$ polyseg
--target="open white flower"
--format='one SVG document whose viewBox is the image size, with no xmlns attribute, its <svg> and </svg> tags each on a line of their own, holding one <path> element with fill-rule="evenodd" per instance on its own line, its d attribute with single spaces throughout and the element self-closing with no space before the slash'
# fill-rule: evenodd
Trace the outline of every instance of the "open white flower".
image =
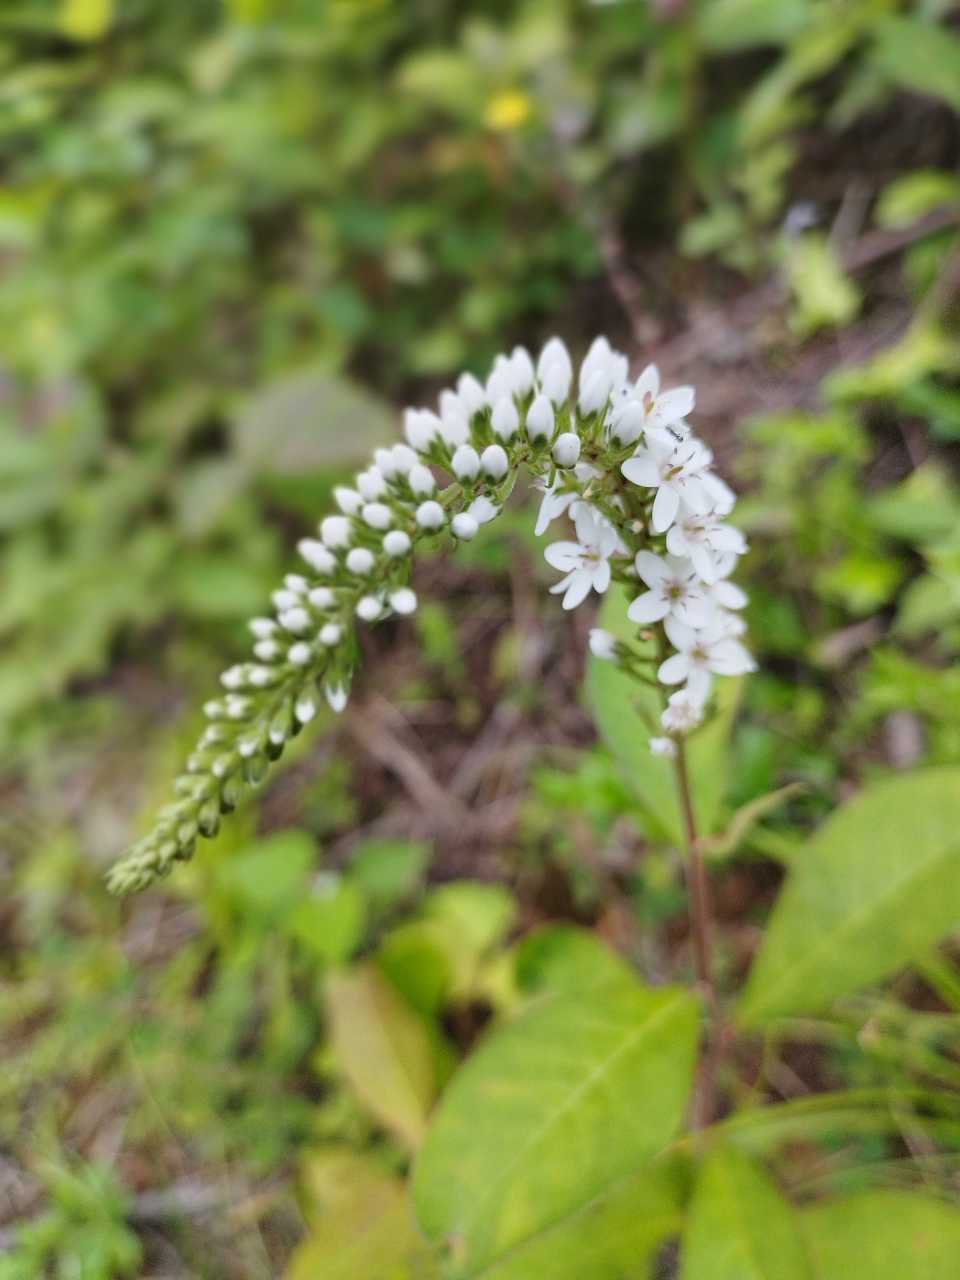
<svg viewBox="0 0 960 1280">
<path fill-rule="evenodd" d="M 564 609 L 572 609 L 581 604 L 592 589 L 601 594 L 607 590 L 611 581 L 610 556 L 624 549 L 615 529 L 601 513 L 585 502 L 576 502 L 572 511 L 578 541 L 560 541 L 547 546 L 544 553 L 547 561 L 551 566 L 565 573 L 565 577 L 550 589 L 553 594 L 564 592 L 562 604 Z"/>
<path fill-rule="evenodd" d="M 656 365 L 650 364 L 642 372 L 634 385 L 633 395 L 643 406 L 646 426 L 653 428 L 666 428 L 682 422 L 693 410 L 695 402 L 695 389 L 686 385 L 670 389 L 661 389 L 659 371 Z"/>
<path fill-rule="evenodd" d="M 553 520 L 566 512 L 581 495 L 578 490 L 564 490 L 559 487 L 563 478 L 558 475 L 550 485 L 543 488 L 543 495 L 535 526 L 535 533 L 538 537 L 543 534 Z M 576 463 L 573 472 L 576 478 L 582 485 L 598 474 L 597 469 L 587 463 Z"/>
<path fill-rule="evenodd" d="M 708 623 L 711 611 L 691 561 L 685 558 L 671 556 L 663 557 L 648 551 L 639 551 L 635 558 L 635 567 L 640 578 L 650 589 L 633 600 L 628 609 L 628 617 L 634 622 L 643 625 L 659 621 L 671 616 L 691 626 L 700 626 Z"/>
<path fill-rule="evenodd" d="M 688 688 L 682 688 L 668 697 L 668 704 L 661 716 L 661 724 L 668 733 L 678 735 L 686 735 L 702 722 L 704 711 L 703 702 L 694 697 Z"/>
<path fill-rule="evenodd" d="M 724 575 L 721 571 L 723 563 L 720 558 L 728 555 L 739 556 L 747 550 L 747 542 L 741 531 L 733 526 L 725 524 L 714 511 L 704 512 L 689 511 L 681 515 L 679 519 L 667 533 L 667 549 L 673 555 L 689 557 L 697 573 L 707 583 L 715 583 Z"/>
<path fill-rule="evenodd" d="M 628 480 L 639 486 L 656 489 L 652 515 L 652 527 L 655 532 L 664 532 L 673 524 L 683 504 L 684 508 L 693 512 L 705 512 L 709 507 L 709 499 L 702 482 L 702 476 L 712 460 L 711 452 L 700 441 L 692 440 L 680 442 L 652 438 L 621 465 L 621 471 Z"/>
<path fill-rule="evenodd" d="M 664 625 L 668 638 L 678 651 L 663 662 L 658 671 L 658 678 L 666 685 L 685 683 L 692 698 L 702 703 L 709 694 L 713 675 L 736 675 L 755 670 L 756 664 L 747 649 L 730 634 L 722 619 L 715 619 L 706 627 L 695 629 L 672 618 L 666 618 Z"/>
</svg>

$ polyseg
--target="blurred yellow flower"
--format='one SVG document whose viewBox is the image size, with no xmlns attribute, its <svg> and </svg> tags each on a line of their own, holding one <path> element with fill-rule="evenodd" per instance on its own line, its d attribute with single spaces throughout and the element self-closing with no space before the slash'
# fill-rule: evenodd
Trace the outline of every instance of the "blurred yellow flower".
<svg viewBox="0 0 960 1280">
<path fill-rule="evenodd" d="M 532 112 L 532 101 L 525 92 L 515 89 L 508 89 L 497 93 L 489 100 L 485 115 L 485 123 L 489 128 L 505 131 L 516 129 L 528 120 Z"/>
</svg>

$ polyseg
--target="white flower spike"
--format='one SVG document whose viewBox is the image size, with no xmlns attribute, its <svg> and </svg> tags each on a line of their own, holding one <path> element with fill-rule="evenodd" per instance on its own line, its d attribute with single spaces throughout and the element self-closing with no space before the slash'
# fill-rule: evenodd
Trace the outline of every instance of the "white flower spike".
<svg viewBox="0 0 960 1280">
<path fill-rule="evenodd" d="M 654 632 L 663 656 L 656 671 L 665 704 L 651 751 L 668 758 L 705 719 L 713 676 L 744 674 L 756 665 L 742 642 L 745 593 L 729 579 L 747 543 L 730 519 L 736 496 L 712 470 L 712 455 L 687 424 L 696 400 L 692 387 L 662 388 L 654 365 L 630 382 L 627 358 L 600 337 L 592 344 L 577 373 L 564 342 L 551 337 L 534 361 L 522 346 L 496 357 L 484 383 L 467 372 L 439 395 L 438 410 L 411 408 L 404 413 L 403 441 L 381 447 L 351 483 L 334 489 L 336 512 L 321 519 L 318 535 L 297 543 L 307 571 L 288 575 L 272 597 L 275 615 L 251 621 L 253 660 L 232 665 L 220 678 L 226 694 L 205 704 L 206 726 L 155 826 L 110 873 L 111 887 L 120 893 L 142 887 L 192 853 L 197 837 L 215 835 L 221 819 L 264 774 L 268 765 L 316 714 L 322 697 L 338 713 L 346 706 L 358 651 L 357 628 L 414 613 L 418 599 L 408 584 L 417 547 L 448 535 L 468 542 L 500 514 L 522 468 L 529 470 L 543 495 L 535 522 L 538 536 L 557 518 L 572 517 L 576 536 L 547 545 L 545 560 L 563 576 L 552 588 L 568 611 L 608 589 L 614 577 L 634 588 L 628 618 L 644 633 Z M 645 652 L 599 628 L 590 630 L 590 653 L 644 679 Z"/>
</svg>

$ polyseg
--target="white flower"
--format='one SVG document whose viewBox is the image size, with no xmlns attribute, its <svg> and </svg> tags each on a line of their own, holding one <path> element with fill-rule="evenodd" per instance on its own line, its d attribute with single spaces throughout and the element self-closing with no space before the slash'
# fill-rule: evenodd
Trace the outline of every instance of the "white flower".
<svg viewBox="0 0 960 1280">
<path fill-rule="evenodd" d="M 294 714 L 297 721 L 302 724 L 307 724 L 313 719 L 316 713 L 316 704 L 313 698 L 308 694 L 304 694 L 296 702 Z M 271 733 L 272 740 L 276 740 Z"/>
<path fill-rule="evenodd" d="M 698 574 L 706 583 L 715 583 L 721 576 L 721 556 L 743 554 L 747 549 L 747 543 L 741 531 L 733 526 L 725 524 L 712 512 L 690 512 L 683 515 L 680 519 L 667 533 L 667 548 L 673 555 L 686 556 L 691 560 Z"/>
<path fill-rule="evenodd" d="M 441 424 L 440 431 L 442 438 L 449 448 L 456 449 L 466 444 L 470 434 L 469 418 L 457 402 L 456 406 L 449 404 L 441 416 Z"/>
<path fill-rule="evenodd" d="M 308 599 L 311 605 L 317 609 L 321 610 L 325 610 L 333 607 L 336 602 L 336 597 L 332 589 L 324 586 L 320 586 L 311 589 L 308 594 Z"/>
<path fill-rule="evenodd" d="M 605 369 L 597 368 L 590 376 L 586 382 L 581 388 L 578 401 L 580 412 L 585 415 L 600 411 L 605 405 L 609 397 L 612 386 L 610 377 Z"/>
<path fill-rule="evenodd" d="M 305 642 L 297 642 L 288 649 L 287 656 L 288 661 L 293 665 L 298 666 L 307 665 L 310 661 L 313 655 L 313 651 L 311 645 Z"/>
<path fill-rule="evenodd" d="M 299 607 L 293 607 L 282 612 L 279 620 L 284 629 L 295 634 L 303 633 L 310 629 L 312 622 L 311 616 L 306 609 Z"/>
<path fill-rule="evenodd" d="M 553 446 L 553 457 L 558 466 L 562 468 L 572 468 L 580 458 L 581 446 L 580 437 L 574 432 L 564 432 L 559 435 Z"/>
<path fill-rule="evenodd" d="M 689 690 L 685 688 L 669 695 L 668 704 L 661 716 L 661 724 L 668 733 L 679 735 L 687 734 L 701 723 L 703 716 L 703 702 L 695 698 Z"/>
<path fill-rule="evenodd" d="M 577 489 L 563 491 L 559 489 L 561 477 L 556 477 L 551 485 L 547 486 L 539 482 L 544 494 L 539 510 L 535 527 L 536 536 L 542 535 L 553 520 L 568 510 L 572 503 L 582 497 Z M 598 474 L 597 469 L 586 463 L 578 463 L 574 469 L 575 477 L 583 484 Z"/>
<path fill-rule="evenodd" d="M 619 647 L 619 643 L 614 635 L 602 628 L 591 628 L 589 635 L 589 645 L 591 653 L 598 658 L 610 661 L 616 660 Z"/>
<path fill-rule="evenodd" d="M 319 639 L 321 644 L 326 647 L 332 647 L 338 644 L 342 636 L 342 628 L 336 623 L 330 622 L 321 627 L 319 634 Z"/>
<path fill-rule="evenodd" d="M 744 646 L 731 636 L 722 622 L 712 621 L 706 628 L 694 629 L 669 617 L 664 624 L 667 635 L 678 652 L 666 659 L 658 669 L 658 678 L 665 684 L 679 684 L 685 681 L 692 697 L 701 702 L 705 701 L 710 689 L 712 674 L 739 675 L 756 669 L 756 664 Z"/>
<path fill-rule="evenodd" d="M 266 639 L 272 636 L 277 629 L 278 623 L 273 619 L 262 617 L 256 617 L 249 621 L 248 626 L 255 637 L 259 639 Z"/>
<path fill-rule="evenodd" d="M 632 396 L 643 406 L 646 426 L 653 428 L 665 428 L 681 422 L 693 410 L 695 402 L 695 389 L 690 386 L 682 386 L 668 390 L 661 390 L 659 372 L 656 365 L 651 364 L 644 369 L 634 385 Z"/>
<path fill-rule="evenodd" d="M 677 749 L 675 741 L 669 737 L 658 736 L 650 738 L 649 743 L 650 750 L 654 755 L 666 758 L 674 758 L 677 753 Z"/>
<path fill-rule="evenodd" d="M 419 458 L 415 451 L 407 445 L 398 442 L 392 448 L 391 452 L 395 475 L 407 476 L 414 466 L 419 465 Z"/>
<path fill-rule="evenodd" d="M 510 363 L 514 394 L 523 395 L 533 387 L 535 379 L 535 372 L 533 362 L 529 353 L 525 347 L 519 345 L 514 347 L 510 357 Z"/>
<path fill-rule="evenodd" d="M 637 485 L 657 490 L 652 513 L 652 527 L 655 532 L 665 532 L 677 517 L 682 501 L 690 511 L 703 512 L 708 508 L 709 502 L 700 477 L 712 459 L 710 451 L 698 441 L 665 442 L 655 437 L 622 464 L 621 471 L 626 478 Z"/>
<path fill-rule="evenodd" d="M 576 502 L 572 512 L 578 541 L 562 541 L 550 544 L 545 549 L 545 558 L 550 565 L 567 575 L 550 589 L 553 594 L 564 592 L 562 603 L 563 609 L 571 609 L 579 605 L 593 589 L 602 595 L 607 589 L 611 581 L 610 556 L 623 549 L 616 531 L 610 522 L 586 502 Z"/>
<path fill-rule="evenodd" d="M 710 611 L 700 583 L 690 560 L 674 556 L 662 557 L 648 551 L 639 551 L 635 558 L 635 567 L 640 578 L 651 589 L 636 598 L 628 607 L 628 617 L 634 622 L 642 625 L 660 621 L 670 615 L 692 626 L 704 625 L 708 620 Z"/>
</svg>

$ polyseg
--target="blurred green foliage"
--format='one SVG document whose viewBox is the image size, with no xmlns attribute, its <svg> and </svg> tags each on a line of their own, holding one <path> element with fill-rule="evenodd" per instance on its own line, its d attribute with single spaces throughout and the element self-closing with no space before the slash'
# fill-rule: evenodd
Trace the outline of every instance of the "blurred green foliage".
<svg viewBox="0 0 960 1280">
<path fill-rule="evenodd" d="M 728 794 L 716 797 L 718 838 L 741 819 L 739 843 L 716 856 L 729 895 L 758 875 L 721 947 L 725 979 L 741 979 L 743 932 L 766 919 L 767 887 L 851 782 L 915 765 L 960 762 L 960 544 L 956 113 L 960 100 L 957 7 L 942 0 L 701 0 L 695 3 L 400 0 L 9 0 L 0 9 L 0 645 L 2 951 L 0 1141 L 14 1171 L 0 1276 L 124 1277 L 161 1258 L 173 1275 L 257 1278 L 282 1274 L 431 1275 L 401 1182 L 434 1101 L 488 1024 L 526 1018 L 526 1001 L 550 991 L 578 1005 L 585 987 L 628 983 L 628 968 L 600 936 L 656 981 L 676 975 L 675 926 L 684 904 L 675 856 L 649 812 L 664 779 L 617 747 L 615 689 L 596 713 L 607 744 L 543 751 L 527 771 L 518 828 L 501 854 L 511 884 L 432 883 L 426 841 L 368 831 L 343 854 L 343 836 L 381 797 L 343 754 L 287 759 L 259 815 L 240 815 L 165 894 L 123 911 L 103 896 L 99 870 L 148 809 L 193 729 L 179 707 L 201 696 L 340 476 L 393 430 L 394 407 L 517 339 L 627 327 L 617 277 L 634 272 L 641 315 L 669 333 L 700 303 L 767 284 L 767 345 L 734 376 L 786 378 L 803 352 L 815 352 L 799 403 L 739 423 L 732 468 L 743 487 L 752 638 L 763 672 L 747 681 L 737 734 L 704 746 L 726 756 Z M 801 1029 L 816 1054 L 817 1087 L 881 1092 L 882 1106 L 801 1116 L 802 1151 L 754 1113 L 741 1131 L 749 1154 L 778 1159 L 792 1188 L 852 1191 L 843 1233 L 822 1205 L 800 1215 L 824 1274 L 847 1267 L 889 1206 L 952 1239 L 954 1217 L 904 1188 L 954 1185 L 933 1144 L 955 1151 L 959 977 L 951 954 L 931 949 L 913 961 L 925 994 L 873 990 Z M 471 586 L 417 614 L 421 666 L 401 688 L 414 704 L 453 704 L 458 727 L 476 729 L 491 690 L 478 680 L 469 627 L 509 613 L 525 537 L 506 529 L 462 558 Z M 677 1229 L 689 1169 L 643 1189 L 665 1232 L 636 1238 L 636 1187 L 600 1207 L 612 1265 L 652 1253 Z M 491 684 L 547 741 L 556 710 L 527 668 L 529 639 L 521 623 L 498 631 Z M 763 1070 L 783 1086 L 794 1028 L 766 1039 Z M 739 1187 L 777 1207 L 759 1173 L 725 1152 Z M 801 785 L 748 823 L 750 806 L 789 782 Z M 700 1226 L 717 1210 L 705 1178 L 693 1202 Z M 856 258 L 879 235 L 901 255 Z M 171 1185 L 190 1194 L 157 1207 L 147 1193 Z M 197 1211 L 194 1178 L 221 1197 Z M 741 1106 L 762 1087 L 726 1082 Z"/>
</svg>

